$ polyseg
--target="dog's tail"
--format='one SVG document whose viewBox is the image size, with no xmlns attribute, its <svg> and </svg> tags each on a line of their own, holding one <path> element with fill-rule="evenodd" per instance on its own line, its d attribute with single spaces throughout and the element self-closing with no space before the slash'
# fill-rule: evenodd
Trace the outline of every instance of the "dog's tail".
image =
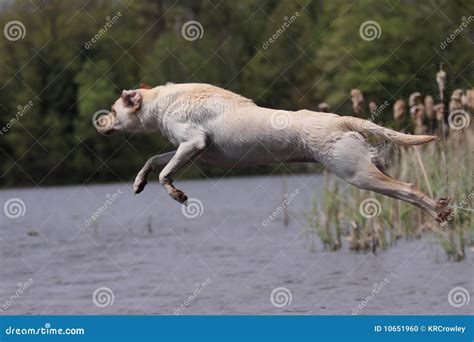
<svg viewBox="0 0 474 342">
<path fill-rule="evenodd" d="M 374 135 L 374 136 L 383 138 L 395 143 L 405 146 L 414 145 L 419 145 L 424 144 L 437 139 L 437 136 L 425 135 L 413 135 L 396 132 L 396 131 L 377 125 L 370 121 L 354 117 L 343 116 L 341 119 L 343 128 L 351 131 L 355 131 L 361 133 L 368 133 Z"/>
</svg>

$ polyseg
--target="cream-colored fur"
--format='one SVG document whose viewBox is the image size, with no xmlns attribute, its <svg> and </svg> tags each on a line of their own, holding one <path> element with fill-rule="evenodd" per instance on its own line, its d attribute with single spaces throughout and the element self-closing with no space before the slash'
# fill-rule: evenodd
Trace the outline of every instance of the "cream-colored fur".
<svg viewBox="0 0 474 342">
<path fill-rule="evenodd" d="M 149 89 L 126 90 L 115 103 L 105 121 L 113 124 L 104 125 L 98 120 L 99 132 L 106 134 L 123 131 L 159 131 L 177 146 L 177 150 L 150 158 L 136 177 L 133 190 L 139 194 L 146 185 L 148 175 L 153 171 L 160 172 L 159 181 L 173 198 L 181 203 L 186 203 L 187 197 L 182 191 L 174 187 L 171 176 L 190 161 L 201 160 L 223 167 L 249 166 L 288 162 L 321 162 L 337 175 L 351 184 L 360 188 L 370 190 L 409 202 L 427 211 L 433 217 L 441 221 L 448 214 L 446 208 L 448 200 L 442 199 L 436 201 L 414 188 L 411 184 L 400 182 L 389 177 L 374 166 L 368 144 L 362 134 L 370 134 L 401 145 L 417 145 L 433 141 L 435 137 L 402 134 L 362 119 L 306 110 L 286 111 L 259 107 L 250 100 L 227 90 L 206 84 L 169 84 Z"/>
</svg>

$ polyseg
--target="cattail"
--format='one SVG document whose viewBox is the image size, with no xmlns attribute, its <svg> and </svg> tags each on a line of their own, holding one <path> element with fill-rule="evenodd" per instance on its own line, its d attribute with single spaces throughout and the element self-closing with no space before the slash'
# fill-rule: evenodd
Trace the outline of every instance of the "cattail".
<svg viewBox="0 0 474 342">
<path fill-rule="evenodd" d="M 449 111 L 450 113 L 456 110 L 462 109 L 463 107 L 462 99 L 463 95 L 463 90 L 461 89 L 457 89 L 453 91 L 449 105 Z"/>
<path fill-rule="evenodd" d="M 378 107 L 377 105 L 374 101 L 370 101 L 369 104 L 369 110 L 371 114 L 372 114 L 376 112 Z"/>
<path fill-rule="evenodd" d="M 425 113 L 427 118 L 431 120 L 432 119 L 434 118 L 434 100 L 432 96 L 431 95 L 427 95 L 424 99 Z"/>
<path fill-rule="evenodd" d="M 363 112 L 364 104 L 364 99 L 363 95 L 361 91 L 357 89 L 352 89 L 351 92 L 351 96 L 352 106 L 354 113 L 359 114 L 361 114 Z"/>
<path fill-rule="evenodd" d="M 427 133 L 427 127 L 423 124 L 424 118 L 424 106 L 422 105 L 418 105 L 411 108 L 410 111 L 412 115 L 413 120 L 415 124 L 415 131 L 414 133 L 418 135 L 423 135 Z"/>
<path fill-rule="evenodd" d="M 318 111 L 321 112 L 329 112 L 329 105 L 327 103 L 323 102 L 318 105 Z"/>
<path fill-rule="evenodd" d="M 406 104 L 404 100 L 400 99 L 396 101 L 393 106 L 393 116 L 395 121 L 399 126 L 403 121 L 404 117 L 406 113 Z"/>
<path fill-rule="evenodd" d="M 474 89 L 470 89 L 466 91 L 465 101 L 464 104 L 467 108 L 469 110 L 473 113 L 474 111 Z"/>
<path fill-rule="evenodd" d="M 409 98 L 409 106 L 412 107 L 418 105 L 420 105 L 422 102 L 422 97 L 420 93 L 419 92 L 415 92 L 411 94 Z"/>
<path fill-rule="evenodd" d="M 433 109 L 434 109 L 435 114 L 435 118 L 437 122 L 437 135 L 440 136 L 444 136 L 444 104 L 440 103 L 441 104 L 436 104 Z"/>
<path fill-rule="evenodd" d="M 428 133 L 431 134 L 433 133 L 435 128 L 434 107 L 434 100 L 432 96 L 431 95 L 427 95 L 424 99 L 424 103 L 426 120 L 428 128 Z"/>
<path fill-rule="evenodd" d="M 443 66 L 441 62 L 440 66 L 440 70 L 437 72 L 436 77 L 436 81 L 438 85 L 440 100 L 442 103 L 444 100 L 444 92 L 447 78 L 447 74 L 446 73 L 443 69 Z"/>
<path fill-rule="evenodd" d="M 427 131 L 427 127 L 423 124 L 424 114 L 424 107 L 422 104 L 422 97 L 419 92 L 415 92 L 410 95 L 409 100 L 411 119 L 413 120 L 415 127 L 415 134 L 425 134 Z"/>
<path fill-rule="evenodd" d="M 441 122 L 444 118 L 444 104 L 440 103 L 441 104 L 436 104 L 433 109 L 434 109 L 436 121 Z"/>
</svg>

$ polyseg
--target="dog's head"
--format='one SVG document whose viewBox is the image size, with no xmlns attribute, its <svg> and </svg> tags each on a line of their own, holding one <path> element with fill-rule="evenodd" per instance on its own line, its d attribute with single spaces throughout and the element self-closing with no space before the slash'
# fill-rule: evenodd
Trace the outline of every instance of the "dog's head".
<svg viewBox="0 0 474 342">
<path fill-rule="evenodd" d="M 140 89 L 132 90 L 123 90 L 123 91 L 119 99 L 113 104 L 110 112 L 99 111 L 94 116 L 93 121 L 94 125 L 99 133 L 106 135 L 122 132 L 134 132 L 140 130 L 142 127 L 142 121 L 140 120 L 143 104 L 143 93 L 144 89 L 150 89 L 149 86 L 142 85 Z"/>
</svg>

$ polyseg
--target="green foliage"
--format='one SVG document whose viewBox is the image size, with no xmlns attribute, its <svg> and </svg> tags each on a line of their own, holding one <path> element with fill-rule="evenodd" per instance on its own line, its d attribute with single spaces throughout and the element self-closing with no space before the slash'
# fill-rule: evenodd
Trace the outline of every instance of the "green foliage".
<svg viewBox="0 0 474 342">
<path fill-rule="evenodd" d="M 253 0 L 213 2 L 209 1 L 74 1 L 50 0 L 33 2 L 18 0 L 0 4 L 0 22 L 3 26 L 13 20 L 21 21 L 26 27 L 25 38 L 16 41 L 0 38 L 0 78 L 2 86 L 0 94 L 0 127 L 4 127 L 17 113 L 19 105 L 23 106 L 31 100 L 34 104 L 8 131 L 0 136 L 0 186 L 109 181 L 129 181 L 140 168 L 147 157 L 172 148 L 166 140 L 157 134 L 137 136 L 105 137 L 97 135 L 91 123 L 92 116 L 97 110 L 108 109 L 123 89 L 133 88 L 144 82 L 157 85 L 169 82 L 204 82 L 222 86 L 254 99 L 258 104 L 286 109 L 317 108 L 318 103 L 325 101 L 339 114 L 350 114 L 348 95 L 351 88 L 359 87 L 369 99 L 387 100 L 392 104 L 398 97 L 405 97 L 413 90 L 435 93 L 433 77 L 441 61 L 450 77 L 447 92 L 455 88 L 469 88 L 472 84 L 471 52 L 472 29 L 468 28 L 443 50 L 439 44 L 460 25 L 462 17 L 474 12 L 474 3 L 470 1 L 399 1 L 393 9 L 389 2 L 368 0 L 354 2 L 336 1 L 259 1 Z M 199 20 L 204 30 L 202 39 L 187 41 L 181 35 L 181 25 L 190 20 Z M 368 20 L 377 21 L 381 28 L 380 38 L 366 42 L 359 35 L 359 25 Z M 203 168 L 206 176 L 222 175 L 224 171 L 214 168 Z M 122 13 L 116 22 L 104 32 L 104 24 L 118 13 Z M 387 123 L 392 118 L 387 109 L 376 120 Z M 233 172 L 266 172 L 278 170 L 267 167 Z M 86 48 L 86 43 L 103 30 L 97 41 Z M 263 44 L 277 34 L 277 38 L 264 49 Z M 203 172 L 194 170 L 188 176 L 203 176 Z M 291 19 L 291 24 L 282 31 L 282 27 Z"/>
</svg>

